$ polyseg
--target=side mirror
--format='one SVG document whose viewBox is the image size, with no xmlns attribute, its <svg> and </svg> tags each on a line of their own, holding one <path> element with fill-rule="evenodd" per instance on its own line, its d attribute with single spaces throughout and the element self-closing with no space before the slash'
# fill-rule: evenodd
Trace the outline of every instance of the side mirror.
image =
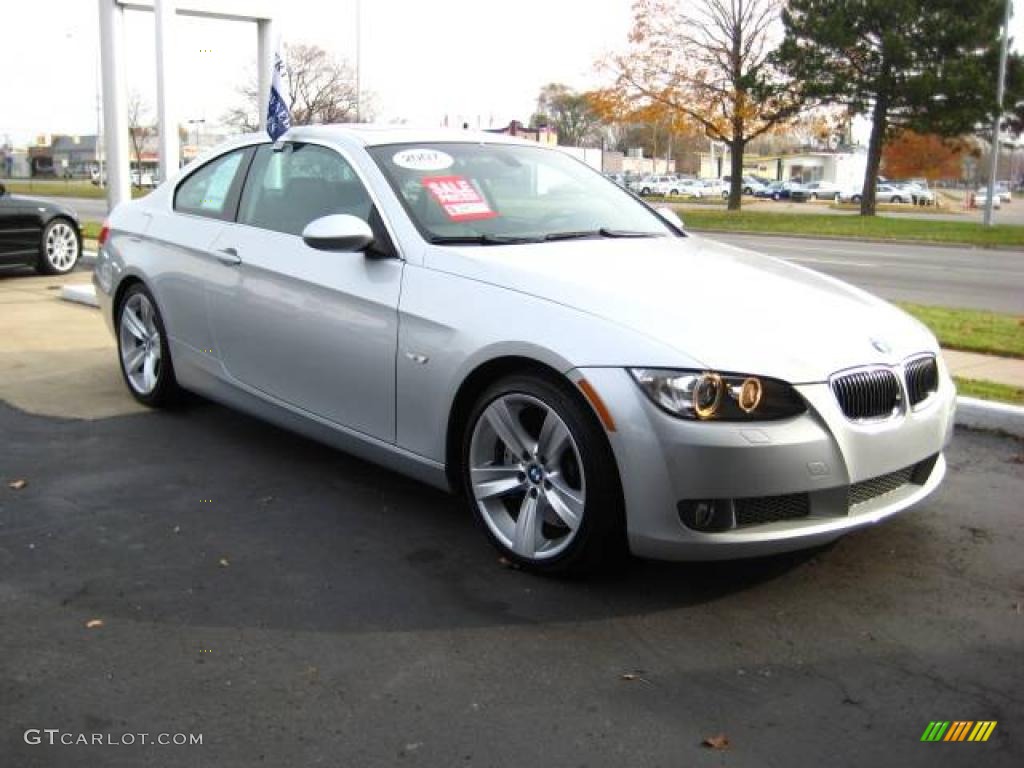
<svg viewBox="0 0 1024 768">
<path fill-rule="evenodd" d="M 374 236 L 369 225 L 360 218 L 345 214 L 332 214 L 314 220 L 305 227 L 302 233 L 303 241 L 312 248 L 319 250 L 345 252 L 363 252 L 374 242 Z"/>
<path fill-rule="evenodd" d="M 680 230 L 684 230 L 685 228 L 683 220 L 681 218 L 673 209 L 665 207 L 660 207 L 656 209 L 657 214 L 672 226 Z"/>
</svg>

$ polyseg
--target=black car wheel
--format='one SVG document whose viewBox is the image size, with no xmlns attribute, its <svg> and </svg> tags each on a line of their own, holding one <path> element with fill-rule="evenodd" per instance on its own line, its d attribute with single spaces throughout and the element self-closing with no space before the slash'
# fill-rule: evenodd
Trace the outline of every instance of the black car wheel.
<svg viewBox="0 0 1024 768">
<path fill-rule="evenodd" d="M 54 218 L 44 227 L 40 241 L 40 250 L 36 264 L 36 268 L 39 273 L 52 275 L 65 274 L 73 270 L 79 258 L 81 251 L 81 240 L 78 230 L 72 222 L 65 218 Z"/>
<path fill-rule="evenodd" d="M 469 416 L 462 442 L 462 483 L 467 501 L 489 539 L 505 558 L 533 571 L 545 573 L 592 573 L 612 563 L 626 552 L 623 504 L 615 460 L 598 418 L 568 382 L 526 372 L 500 379 L 482 393 Z"/>
</svg>

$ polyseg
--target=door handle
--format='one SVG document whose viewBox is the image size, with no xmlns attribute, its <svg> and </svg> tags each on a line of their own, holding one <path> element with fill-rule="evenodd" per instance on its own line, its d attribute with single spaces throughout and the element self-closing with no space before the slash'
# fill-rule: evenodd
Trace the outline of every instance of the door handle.
<svg viewBox="0 0 1024 768">
<path fill-rule="evenodd" d="M 236 266 L 240 264 L 241 260 L 236 249 L 232 247 L 228 247 L 215 252 L 215 257 L 222 263 L 229 266 Z"/>
</svg>

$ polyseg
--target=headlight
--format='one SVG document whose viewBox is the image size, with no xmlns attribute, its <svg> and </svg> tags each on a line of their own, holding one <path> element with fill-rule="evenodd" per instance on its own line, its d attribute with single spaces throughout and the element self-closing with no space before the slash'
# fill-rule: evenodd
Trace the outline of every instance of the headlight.
<svg viewBox="0 0 1024 768">
<path fill-rule="evenodd" d="M 633 368 L 628 371 L 652 402 L 675 416 L 698 420 L 741 421 L 781 419 L 802 413 L 807 409 L 804 401 L 791 385 L 779 380 L 740 374 L 724 374 L 708 371 L 701 371 Z"/>
</svg>

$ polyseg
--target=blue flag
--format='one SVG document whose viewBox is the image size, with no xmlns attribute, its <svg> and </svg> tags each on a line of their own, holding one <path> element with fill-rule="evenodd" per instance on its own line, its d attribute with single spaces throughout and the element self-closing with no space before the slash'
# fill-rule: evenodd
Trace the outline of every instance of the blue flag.
<svg viewBox="0 0 1024 768">
<path fill-rule="evenodd" d="M 278 50 L 275 55 L 267 111 L 267 131 L 272 140 L 276 140 L 290 128 L 291 122 L 289 107 L 290 96 L 284 84 L 282 75 L 284 68 L 283 62 Z"/>
</svg>

